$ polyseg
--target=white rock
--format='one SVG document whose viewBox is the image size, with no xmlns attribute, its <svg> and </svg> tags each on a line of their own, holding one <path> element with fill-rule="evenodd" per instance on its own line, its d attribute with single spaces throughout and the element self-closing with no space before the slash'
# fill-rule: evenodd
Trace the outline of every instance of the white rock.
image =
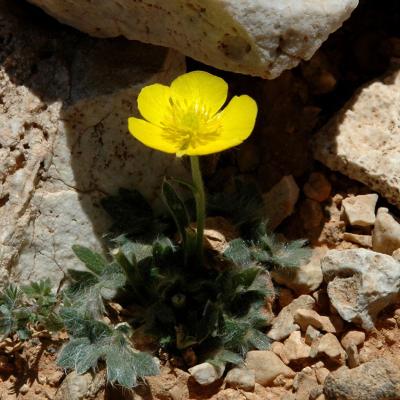
<svg viewBox="0 0 400 400">
<path fill-rule="evenodd" d="M 293 332 L 300 329 L 299 325 L 295 324 L 294 319 L 294 314 L 297 309 L 312 309 L 315 304 L 315 300 L 311 296 L 307 295 L 301 295 L 290 303 L 289 305 L 283 308 L 275 319 L 273 320 L 271 328 L 267 335 L 272 339 L 278 341 L 286 338 Z"/>
<path fill-rule="evenodd" d="M 332 169 L 338 171 L 351 178 L 360 181 L 395 205 L 400 206 L 400 115 L 399 111 L 400 97 L 400 73 L 399 68 L 386 77 L 369 83 L 358 92 L 354 96 L 345 106 L 316 136 L 314 146 L 314 154 L 317 159 Z"/>
<path fill-rule="evenodd" d="M 323 247 L 318 247 L 313 250 L 311 258 L 309 262 L 290 271 L 278 270 L 271 271 L 272 278 L 278 283 L 286 286 L 290 288 L 298 294 L 307 294 L 316 290 L 321 284 L 323 280 L 323 277 L 320 263 L 322 258 L 327 252 L 327 248 Z"/>
<path fill-rule="evenodd" d="M 4 29 L 10 32 L 10 49 L 16 49 L 8 55 L 18 66 L 18 74 L 32 77 L 22 83 L 15 79 L 12 71 L 0 65 L 1 90 L 5 113 L 0 114 L 0 138 L 7 131 L 7 138 L 2 141 L 7 147 L 0 148 L 0 281 L 10 280 L 22 283 L 49 277 L 55 285 L 59 284 L 68 269 L 77 268 L 79 264 L 71 251 L 71 246 L 77 242 L 102 252 L 102 237 L 110 225 L 110 220 L 99 204 L 101 198 L 109 194 L 115 194 L 120 187 L 137 188 L 152 202 L 157 198 L 164 174 L 179 176 L 187 175 L 182 164 L 176 159 L 145 147 L 127 133 L 127 119 L 129 115 L 137 115 L 136 98 L 140 88 L 153 82 L 168 83 L 185 70 L 184 57 L 175 52 L 134 42 L 91 39 L 77 32 L 65 34 L 62 27 L 49 32 L 38 22 L 35 29 L 34 21 L 6 13 L 0 17 L 7 22 Z M 50 58 L 42 59 L 43 48 L 55 48 Z M 30 71 L 32 63 L 38 63 L 38 72 L 32 75 Z M 21 46 L 29 46 L 29 54 L 20 51 Z M 2 153 L 6 153 L 7 166 L 2 165 Z M 66 55 L 71 51 L 75 55 L 70 58 Z"/>
<path fill-rule="evenodd" d="M 342 202 L 343 207 L 347 218 L 351 226 L 357 226 L 366 227 L 374 225 L 375 221 L 375 209 L 378 198 L 378 194 L 369 194 L 365 195 L 361 195 L 350 197 L 345 198 Z"/>
<path fill-rule="evenodd" d="M 268 193 L 263 195 L 265 214 L 269 229 L 273 230 L 277 227 L 289 216 L 294 212 L 294 208 L 298 200 L 300 191 L 292 175 L 283 177 Z"/>
<path fill-rule="evenodd" d="M 365 329 L 369 330 L 373 328 L 375 319 L 379 312 L 389 305 L 397 302 L 400 298 L 400 263 L 390 256 L 363 249 L 340 250 L 330 250 L 322 261 L 322 268 L 324 279 L 328 284 L 327 289 L 331 303 L 345 321 L 359 324 Z"/>
<path fill-rule="evenodd" d="M 293 377 L 295 374 L 292 369 L 286 366 L 276 354 L 271 351 L 259 351 L 255 350 L 247 353 L 245 363 L 247 368 L 255 372 L 255 379 L 256 383 L 264 386 L 270 384 L 278 375 L 282 375 L 286 377 Z"/>
<path fill-rule="evenodd" d="M 255 371 L 244 368 L 232 368 L 227 374 L 225 381 L 229 386 L 235 388 L 242 389 L 246 391 L 253 391 L 255 386 Z"/>
<path fill-rule="evenodd" d="M 372 247 L 374 251 L 391 255 L 394 251 L 400 248 L 400 223 L 396 221 L 387 208 L 379 208 L 377 214 L 376 221 L 372 237 Z"/>
<path fill-rule="evenodd" d="M 337 30 L 348 17 L 358 4 L 358 0 L 325 0 L 321 2 L 312 2 L 304 0 L 226 0 L 222 1 L 212 0 L 149 0 L 145 1 L 111 0 L 95 3 L 70 0 L 65 4 L 52 0 L 30 0 L 58 19 L 94 36 L 101 37 L 113 37 L 124 36 L 131 39 L 174 48 L 193 58 L 222 69 L 270 78 L 275 78 L 284 70 L 294 67 L 303 59 L 309 59 L 333 31 Z"/>
<path fill-rule="evenodd" d="M 193 367 L 188 369 L 188 370 L 191 375 L 196 381 L 198 383 L 203 386 L 209 385 L 213 383 L 217 380 L 221 378 L 224 372 L 225 367 L 219 368 L 207 362 L 204 362 Z"/>
</svg>

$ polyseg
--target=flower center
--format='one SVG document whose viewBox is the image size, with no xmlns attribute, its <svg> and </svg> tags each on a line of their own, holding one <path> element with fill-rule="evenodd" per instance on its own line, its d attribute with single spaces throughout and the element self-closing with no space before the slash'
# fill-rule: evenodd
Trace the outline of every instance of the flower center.
<svg viewBox="0 0 400 400">
<path fill-rule="evenodd" d="M 182 153 L 189 148 L 195 148 L 206 144 L 211 141 L 215 140 L 220 134 L 221 125 L 220 120 L 220 113 L 212 114 L 209 109 L 204 104 L 199 101 L 189 103 L 183 99 L 181 100 L 171 99 L 169 112 L 162 124 L 165 139 L 177 145 L 178 149 L 177 154 Z"/>
</svg>

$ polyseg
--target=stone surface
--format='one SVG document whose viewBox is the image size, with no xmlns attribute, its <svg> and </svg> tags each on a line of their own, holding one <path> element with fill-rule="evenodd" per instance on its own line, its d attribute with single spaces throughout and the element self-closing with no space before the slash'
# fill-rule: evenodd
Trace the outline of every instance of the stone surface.
<svg viewBox="0 0 400 400">
<path fill-rule="evenodd" d="M 327 248 L 323 247 L 318 247 L 313 250 L 311 258 L 309 262 L 296 268 L 292 271 L 287 272 L 284 270 L 273 270 L 271 273 L 272 278 L 278 283 L 286 286 L 290 288 L 298 294 L 307 294 L 317 290 L 323 280 L 323 277 L 320 263 L 323 256 L 326 254 Z"/>
<path fill-rule="evenodd" d="M 345 362 L 347 357 L 346 353 L 342 347 L 341 347 L 340 343 L 334 334 L 331 333 L 327 333 L 314 343 L 311 348 L 310 355 L 312 357 L 324 356 L 328 357 L 332 361 L 338 364 L 343 365 Z"/>
<path fill-rule="evenodd" d="M 310 353 L 310 347 L 304 341 L 301 336 L 301 331 L 296 331 L 291 333 L 289 337 L 285 340 L 284 345 L 284 354 L 289 363 L 292 361 L 298 361 L 303 360 L 309 357 Z"/>
<path fill-rule="evenodd" d="M 209 385 L 213 383 L 222 377 L 225 368 L 218 368 L 208 362 L 204 362 L 193 367 L 188 370 L 191 375 L 195 380 L 198 383 L 203 386 Z"/>
<path fill-rule="evenodd" d="M 331 333 L 335 333 L 336 329 L 329 317 L 319 315 L 316 311 L 308 309 L 297 309 L 294 315 L 294 320 L 300 327 L 301 331 L 306 331 L 309 325 L 319 330 Z"/>
<path fill-rule="evenodd" d="M 314 328 L 313 326 L 309 325 L 306 330 L 305 335 L 305 343 L 308 345 L 312 345 L 312 343 L 322 336 L 321 332 Z"/>
<path fill-rule="evenodd" d="M 391 255 L 394 251 L 400 248 L 400 223 L 395 220 L 393 216 L 389 212 L 388 208 L 378 208 L 377 216 L 372 237 L 372 249 L 375 251 Z"/>
<path fill-rule="evenodd" d="M 348 331 L 343 335 L 341 339 L 341 343 L 344 349 L 346 349 L 351 346 L 356 345 L 354 346 L 359 346 L 363 344 L 365 340 L 366 337 L 365 332 L 361 331 Z"/>
<path fill-rule="evenodd" d="M 255 386 L 255 371 L 244 368 L 232 368 L 228 373 L 225 379 L 226 384 L 231 387 L 245 390 L 246 391 L 253 391 Z"/>
<path fill-rule="evenodd" d="M 343 240 L 360 245 L 362 247 L 367 248 L 371 248 L 372 246 L 372 237 L 371 235 L 353 234 L 355 233 L 344 232 L 343 236 Z"/>
<path fill-rule="evenodd" d="M 292 369 L 286 366 L 276 354 L 271 351 L 259 351 L 251 351 L 247 353 L 245 363 L 247 368 L 255 372 L 255 378 L 256 382 L 264 386 L 269 384 L 279 375 L 283 375 L 287 377 L 293 377 L 295 374 Z"/>
<path fill-rule="evenodd" d="M 375 319 L 379 312 L 389 305 L 397 302 L 400 298 L 399 292 L 400 288 L 400 263 L 390 256 L 363 249 L 340 250 L 330 250 L 322 262 L 322 269 L 327 286 L 328 295 L 333 306 L 345 321 L 359 324 L 365 329 L 369 330 L 373 328 Z"/>
<path fill-rule="evenodd" d="M 357 346 L 353 344 L 353 345 L 348 346 L 346 350 L 347 356 L 347 363 L 349 367 L 350 368 L 354 368 L 360 365 L 360 358 Z"/>
<path fill-rule="evenodd" d="M 73 371 L 64 379 L 61 385 L 58 389 L 55 396 L 55 400 L 83 400 L 89 393 L 91 385 L 94 380 L 92 374 L 88 373 L 80 375 L 77 374 Z"/>
<path fill-rule="evenodd" d="M 367 227 L 374 225 L 375 221 L 375 209 L 378 198 L 378 194 L 369 194 L 365 195 L 361 195 L 349 197 L 345 198 L 342 202 L 345 214 L 350 225 L 355 226 Z"/>
<path fill-rule="evenodd" d="M 294 212 L 294 208 L 299 197 L 299 189 L 292 175 L 282 178 L 270 191 L 263 195 L 265 214 L 269 229 L 273 231 L 277 227 L 289 216 Z"/>
<path fill-rule="evenodd" d="M 305 367 L 300 372 L 296 374 L 293 384 L 293 388 L 296 395 L 295 400 L 309 400 L 311 391 L 315 390 L 318 386 L 318 382 L 316 377 L 315 372 L 311 367 Z"/>
<path fill-rule="evenodd" d="M 400 73 L 398 67 L 386 77 L 369 83 L 353 96 L 347 104 L 316 136 L 314 146 L 314 157 L 329 167 L 365 184 L 371 189 L 378 192 L 393 204 L 400 206 L 400 115 L 399 111 L 400 97 Z"/>
<path fill-rule="evenodd" d="M 141 87 L 152 82 L 168 82 L 185 70 L 184 58 L 176 52 L 122 39 L 99 40 L 91 38 L 55 23 L 45 15 L 34 19 L 21 3 L 15 4 L 0 0 L 0 36 L 9 38 L 0 49 L 0 93 L 1 101 L 0 112 L 0 281 L 24 282 L 49 277 L 56 286 L 64 277 L 67 269 L 80 267 L 71 251 L 71 244 L 78 243 L 102 251 L 101 239 L 111 222 L 98 203 L 106 195 L 115 194 L 120 187 L 137 188 L 152 202 L 157 197 L 164 174 L 179 176 L 187 172 L 175 158 L 148 149 L 131 137 L 127 130 L 127 117 L 136 113 L 136 97 Z"/>
<path fill-rule="evenodd" d="M 311 296 L 307 295 L 301 295 L 290 303 L 289 305 L 283 308 L 275 319 L 273 320 L 271 328 L 267 335 L 272 339 L 278 341 L 286 338 L 293 332 L 300 329 L 299 325 L 295 324 L 294 319 L 294 314 L 297 309 L 312 309 L 315 304 L 315 300 Z"/>
<path fill-rule="evenodd" d="M 358 0 L 326 0 L 322 3 L 296 0 L 275 0 L 269 1 L 255 0 L 227 0 L 223 1 L 209 0 L 170 0 L 166 2 L 162 0 L 131 1 L 127 0 L 110 0 L 105 3 L 82 2 L 78 0 L 70 0 L 64 4 L 51 0 L 30 0 L 58 19 L 94 36 L 101 37 L 112 37 L 123 36 L 148 43 L 174 48 L 193 58 L 222 69 L 270 78 L 275 78 L 284 70 L 294 67 L 303 59 L 309 59 L 331 33 L 339 28 L 358 4 Z"/>
<path fill-rule="evenodd" d="M 304 193 L 307 197 L 311 199 L 319 202 L 323 202 L 329 198 L 332 189 L 332 185 L 328 180 L 323 174 L 318 172 L 313 172 L 309 177 L 306 183 L 303 188 Z"/>
<path fill-rule="evenodd" d="M 325 381 L 326 378 L 330 373 L 329 369 L 322 367 L 323 368 L 316 369 L 315 372 L 318 382 L 319 383 L 323 385 Z"/>
<path fill-rule="evenodd" d="M 145 377 L 145 384 L 137 386 L 134 390 L 133 399 L 160 399 L 183 400 L 189 399 L 191 394 L 190 392 L 195 390 L 194 386 L 202 391 L 207 389 L 197 384 L 193 379 L 193 383 L 190 374 L 177 368 L 171 369 L 161 365 L 161 375 Z"/>
<path fill-rule="evenodd" d="M 344 368 L 331 373 L 326 379 L 324 385 L 324 393 L 327 400 L 377 400 L 396 399 L 400 398 L 400 372 L 399 367 L 388 360 L 384 358 L 377 358 L 358 367 L 350 370 Z"/>
</svg>

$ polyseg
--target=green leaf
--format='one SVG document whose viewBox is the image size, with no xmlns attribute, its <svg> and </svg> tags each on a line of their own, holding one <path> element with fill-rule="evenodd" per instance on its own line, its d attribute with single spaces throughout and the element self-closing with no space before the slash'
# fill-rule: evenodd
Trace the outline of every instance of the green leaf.
<svg viewBox="0 0 400 400">
<path fill-rule="evenodd" d="M 77 257 L 81 260 L 90 271 L 97 275 L 101 274 L 108 263 L 100 254 L 94 252 L 88 248 L 78 245 L 72 245 L 72 249 Z"/>
<path fill-rule="evenodd" d="M 184 242 L 186 241 L 186 227 L 190 225 L 190 220 L 188 212 L 184 203 L 171 184 L 165 179 L 162 186 L 162 195 L 164 202 L 172 216 L 176 225 L 178 231 L 181 237 Z"/>
<path fill-rule="evenodd" d="M 57 359 L 57 363 L 61 368 L 70 369 L 74 369 L 76 365 L 77 360 L 84 349 L 85 350 L 91 344 L 89 339 L 86 337 L 82 337 L 80 338 L 76 338 L 70 339 L 70 341 L 62 347 Z"/>
<path fill-rule="evenodd" d="M 235 264 L 239 266 L 247 266 L 252 263 L 251 254 L 249 248 L 244 240 L 239 238 L 240 239 L 235 239 L 230 242 L 228 247 L 223 254 L 226 258 L 230 260 Z"/>
<path fill-rule="evenodd" d="M 265 350 L 269 349 L 271 341 L 270 340 L 267 335 L 266 335 L 258 330 L 254 329 L 253 328 L 247 338 L 249 342 L 253 347 L 254 348 L 258 350 Z"/>
</svg>

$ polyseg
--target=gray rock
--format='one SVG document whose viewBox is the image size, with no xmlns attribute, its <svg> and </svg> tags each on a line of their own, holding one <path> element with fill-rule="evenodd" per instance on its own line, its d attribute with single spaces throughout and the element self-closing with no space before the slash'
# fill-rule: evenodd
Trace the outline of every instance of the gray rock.
<svg viewBox="0 0 400 400">
<path fill-rule="evenodd" d="M 255 372 L 246 368 L 232 368 L 227 374 L 225 381 L 228 386 L 235 388 L 242 389 L 246 391 L 253 391 L 255 386 Z"/>
<path fill-rule="evenodd" d="M 295 374 L 292 369 L 285 365 L 277 355 L 271 351 L 261 351 L 255 350 L 247 353 L 245 363 L 247 368 L 255 372 L 255 381 L 259 384 L 265 386 L 271 383 L 278 375 L 282 375 L 286 377 L 294 377 Z"/>
<path fill-rule="evenodd" d="M 400 223 L 396 221 L 387 208 L 379 208 L 377 214 L 376 221 L 372 237 L 372 249 L 378 252 L 391 255 L 396 250 L 400 248 Z"/>
<path fill-rule="evenodd" d="M 379 312 L 389 305 L 397 302 L 400 298 L 399 292 L 400 288 L 400 263 L 390 256 L 363 249 L 352 249 L 343 251 L 331 250 L 322 261 L 322 269 L 325 280 L 328 284 L 327 289 L 329 298 L 333 306 L 345 321 L 359 324 L 365 329 L 369 330 L 373 328 L 375 319 Z"/>
<path fill-rule="evenodd" d="M 0 116 L 0 219 L 2 228 L 0 232 L 0 281 L 25 282 L 49 277 L 55 286 L 63 279 L 66 270 L 79 266 L 71 250 L 72 244 L 79 243 L 102 252 L 102 236 L 110 226 L 110 220 L 99 204 L 103 197 L 117 192 L 120 187 L 137 188 L 153 203 L 158 196 L 164 173 L 177 176 L 186 174 L 183 165 L 176 159 L 145 147 L 127 133 L 127 117 L 136 113 L 136 97 L 142 86 L 154 82 L 169 82 L 185 70 L 184 58 L 176 52 L 121 39 L 109 40 L 92 39 L 87 36 L 58 25 L 36 22 L 24 11 L 23 4 L 0 0 L 1 34 L 10 38 L 8 45 L 0 47 L 0 58 L 9 60 L 16 67 L 9 68 L 3 62 L 0 66 L 1 96 L 5 111 Z M 43 58 L 43 49 L 49 49 L 49 57 Z M 34 65 L 38 68 L 36 73 L 31 73 Z"/>
<path fill-rule="evenodd" d="M 87 373 L 82 375 L 77 374 L 73 371 L 64 379 L 61 385 L 58 389 L 55 396 L 55 400 L 81 400 L 85 398 L 90 394 L 95 395 L 100 388 L 105 386 L 105 374 L 98 374 L 102 379 L 96 379 L 91 373 Z"/>
<path fill-rule="evenodd" d="M 295 324 L 294 320 L 294 316 L 295 312 L 299 309 L 312 309 L 315 304 L 315 300 L 311 296 L 307 295 L 301 295 L 290 303 L 289 305 L 283 308 L 275 319 L 273 320 L 271 329 L 268 333 L 268 335 L 271 339 L 279 341 L 284 339 L 290 335 L 293 332 L 300 329 L 299 325 Z"/>
<path fill-rule="evenodd" d="M 383 358 L 378 358 L 356 368 L 350 369 L 342 368 L 330 374 L 326 379 L 324 385 L 324 393 L 327 400 L 375 400 L 400 399 L 400 372 L 399 367 L 387 359 Z"/>
<path fill-rule="evenodd" d="M 204 362 L 193 367 L 188 370 L 191 375 L 195 380 L 198 383 L 203 386 L 209 385 L 213 383 L 222 377 L 225 368 L 219 368 L 207 362 Z"/>
<path fill-rule="evenodd" d="M 193 58 L 222 69 L 270 78 L 274 78 L 281 74 L 283 70 L 294 67 L 303 59 L 309 59 L 333 31 L 337 30 L 348 17 L 358 4 L 358 0 L 327 0 L 323 3 L 300 0 L 258 1 L 250 0 L 228 0 L 223 2 L 214 0 L 149 0 L 145 1 L 113 0 L 96 3 L 70 0 L 67 5 L 53 0 L 29 0 L 58 19 L 96 37 L 116 37 L 121 36 L 145 42 L 174 48 Z"/>
<path fill-rule="evenodd" d="M 316 135 L 314 145 L 314 154 L 315 158 L 334 170 L 339 171 L 350 178 L 360 181 L 386 198 L 391 203 L 400 206 L 400 115 L 398 111 L 400 102 L 400 72 L 398 68 L 385 77 L 369 83 L 358 92 L 354 96 L 332 120 Z"/>
<path fill-rule="evenodd" d="M 297 373 L 293 382 L 293 389 L 296 394 L 295 400 L 309 400 L 311 393 L 319 387 L 315 372 L 311 367 L 305 367 L 298 373 Z"/>
</svg>

